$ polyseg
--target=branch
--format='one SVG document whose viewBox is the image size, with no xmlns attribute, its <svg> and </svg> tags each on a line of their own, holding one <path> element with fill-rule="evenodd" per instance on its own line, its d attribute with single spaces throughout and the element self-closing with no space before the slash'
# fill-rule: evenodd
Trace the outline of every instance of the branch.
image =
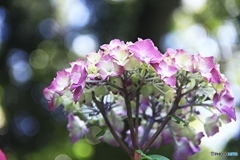
<svg viewBox="0 0 240 160">
<path fill-rule="evenodd" d="M 142 148 L 144 144 L 145 140 L 146 140 L 149 133 L 153 126 L 154 122 L 155 122 L 153 118 L 150 118 L 150 120 L 149 124 L 146 129 L 145 128 L 144 134 L 140 142 L 140 148 Z"/>
<path fill-rule="evenodd" d="M 108 80 L 108 84 L 113 87 L 117 89 L 121 92 L 123 92 L 123 88 L 117 86 L 109 81 Z"/>
<path fill-rule="evenodd" d="M 198 106 L 205 106 L 210 107 L 214 105 L 210 104 L 206 104 L 202 103 L 197 104 L 199 103 L 191 103 L 193 104 L 188 104 L 180 106 L 177 108 L 180 109 L 189 107 Z"/>
<path fill-rule="evenodd" d="M 139 87 L 136 92 L 136 110 L 135 125 L 135 140 L 137 144 L 136 144 L 138 147 L 138 134 L 139 120 L 139 109 L 140 105 L 139 107 L 140 103 L 140 91 L 141 87 Z"/>
<path fill-rule="evenodd" d="M 118 136 L 111 124 L 107 117 L 106 113 L 105 115 L 105 110 L 102 105 L 102 103 L 97 100 L 95 96 L 95 94 L 92 90 L 92 95 L 93 101 L 94 101 L 96 105 L 99 109 L 105 121 L 105 122 L 109 129 L 111 133 L 117 142 L 124 150 L 129 156 L 132 156 L 133 153 L 124 143 Z"/>
<path fill-rule="evenodd" d="M 143 148 L 142 151 L 145 152 L 152 144 L 163 130 L 171 118 L 173 116 L 168 115 L 161 125 L 151 138 Z"/>
<path fill-rule="evenodd" d="M 138 149 L 138 138 L 135 138 L 135 133 L 134 129 L 135 130 L 133 121 L 132 112 L 131 106 L 128 93 L 127 88 L 126 86 L 123 86 L 123 92 L 122 92 L 125 102 L 127 113 L 129 128 L 131 137 L 134 150 L 134 151 Z M 124 79 L 122 79 L 122 84 L 125 85 L 126 76 L 125 74 Z"/>
<path fill-rule="evenodd" d="M 181 92 L 183 84 L 181 84 L 178 89 L 177 91 L 177 95 L 175 100 L 173 106 L 167 115 L 165 119 L 161 124 L 161 125 L 154 134 L 151 138 L 143 148 L 142 151 L 145 152 L 152 144 L 161 133 L 167 124 L 171 119 L 173 114 L 175 113 L 178 108 L 178 105 L 180 101 L 182 96 Z"/>
</svg>

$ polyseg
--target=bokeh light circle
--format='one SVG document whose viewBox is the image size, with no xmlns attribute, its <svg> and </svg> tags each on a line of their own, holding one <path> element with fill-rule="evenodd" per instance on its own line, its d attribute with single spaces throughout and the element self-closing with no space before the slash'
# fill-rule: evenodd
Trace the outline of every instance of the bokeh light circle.
<svg viewBox="0 0 240 160">
<path fill-rule="evenodd" d="M 72 160 L 70 157 L 64 154 L 60 154 L 53 160 Z"/>
<path fill-rule="evenodd" d="M 80 35 L 76 37 L 73 41 L 72 46 L 73 51 L 79 56 L 87 56 L 85 55 L 97 49 L 98 47 L 98 42 L 95 36 L 91 34 L 86 34 L 84 35 Z"/>
<path fill-rule="evenodd" d="M 49 58 L 48 54 L 43 50 L 41 49 L 37 49 L 35 50 L 30 54 L 29 61 L 32 67 L 36 69 L 42 69 L 48 64 Z"/>
<path fill-rule="evenodd" d="M 94 149 L 92 145 L 89 144 L 86 140 L 82 139 L 80 139 L 80 140 L 76 142 L 73 146 L 72 150 L 74 155 L 75 155 L 75 157 L 80 159 L 83 158 L 87 158 L 91 157 L 94 153 Z"/>
<path fill-rule="evenodd" d="M 85 138 L 87 142 L 93 145 L 95 145 L 101 142 L 97 137 L 96 139 L 96 135 L 102 130 L 101 128 L 96 126 L 91 126 L 93 127 L 89 127 L 89 131 L 85 134 Z"/>
</svg>

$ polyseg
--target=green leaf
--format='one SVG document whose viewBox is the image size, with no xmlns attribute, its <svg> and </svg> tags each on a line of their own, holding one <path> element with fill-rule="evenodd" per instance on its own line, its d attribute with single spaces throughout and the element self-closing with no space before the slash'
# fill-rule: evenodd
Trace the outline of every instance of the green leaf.
<svg viewBox="0 0 240 160">
<path fill-rule="evenodd" d="M 142 77 L 144 77 L 146 73 L 146 69 L 144 68 L 142 68 L 141 73 L 140 73 Z"/>
<path fill-rule="evenodd" d="M 140 92 L 144 97 L 148 97 L 149 95 L 153 93 L 153 89 L 154 89 L 152 85 L 151 84 L 147 84 L 145 85 L 141 88 Z"/>
<path fill-rule="evenodd" d="M 135 151 L 140 154 L 142 156 L 141 160 L 153 160 L 151 159 L 153 158 L 149 157 L 140 150 Z"/>
<path fill-rule="evenodd" d="M 147 155 L 145 154 L 140 150 L 135 151 L 140 154 L 142 156 L 141 160 L 169 160 L 169 159 L 163 156 L 159 155 Z"/>
<path fill-rule="evenodd" d="M 102 136 L 106 133 L 107 129 L 104 129 L 102 130 L 95 135 L 95 137 L 96 139 Z"/>
<path fill-rule="evenodd" d="M 149 155 L 147 156 L 151 158 L 151 160 L 170 160 L 168 158 L 160 155 Z"/>
<path fill-rule="evenodd" d="M 185 121 L 177 116 L 173 115 L 171 115 L 176 121 L 175 122 L 179 124 L 181 122 L 185 125 L 183 126 L 188 126 L 189 122 Z"/>
<path fill-rule="evenodd" d="M 108 94 L 108 90 L 107 90 L 106 86 L 102 85 L 101 86 L 97 86 L 99 87 L 94 88 L 95 96 L 101 96 L 99 95 L 103 96 L 107 94 Z"/>
</svg>

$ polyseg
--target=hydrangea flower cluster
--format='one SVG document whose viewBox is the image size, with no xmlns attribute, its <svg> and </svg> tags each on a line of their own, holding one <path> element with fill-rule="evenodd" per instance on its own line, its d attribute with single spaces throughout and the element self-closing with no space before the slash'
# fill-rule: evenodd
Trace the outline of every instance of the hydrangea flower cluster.
<svg viewBox="0 0 240 160">
<path fill-rule="evenodd" d="M 203 135 L 212 136 L 218 132 L 221 123 L 236 120 L 235 111 L 233 107 L 234 99 L 231 93 L 230 85 L 225 76 L 220 73 L 219 65 L 214 63 L 214 57 L 203 57 L 199 54 L 192 55 L 183 50 L 177 50 L 169 49 L 162 55 L 150 39 L 139 39 L 135 43 L 129 42 L 125 43 L 117 39 L 113 39 L 109 44 L 105 44 L 101 46 L 99 51 L 90 53 L 87 55 L 85 60 L 81 59 L 71 63 L 69 68 L 59 71 L 50 85 L 44 89 L 43 93 L 47 100 L 50 110 L 53 110 L 60 105 L 64 105 L 64 110 L 68 118 L 68 123 L 67 127 L 70 133 L 70 137 L 73 143 L 83 137 L 88 132 L 91 125 L 97 125 L 104 130 L 98 138 L 102 141 L 114 146 L 121 146 L 132 159 L 137 159 L 136 150 L 141 150 L 145 152 L 151 147 L 157 147 L 171 143 L 175 146 L 173 157 L 176 160 L 181 156 L 182 160 L 186 159 L 200 150 L 199 146 Z M 202 121 L 204 126 L 205 132 L 196 132 L 190 123 L 201 116 L 200 108 L 204 108 L 210 112 L 211 116 Z"/>
</svg>

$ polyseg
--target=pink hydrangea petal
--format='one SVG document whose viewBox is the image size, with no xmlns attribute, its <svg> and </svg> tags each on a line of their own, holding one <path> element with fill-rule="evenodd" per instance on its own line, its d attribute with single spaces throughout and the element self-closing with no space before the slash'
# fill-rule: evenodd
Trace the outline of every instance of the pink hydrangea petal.
<svg viewBox="0 0 240 160">
<path fill-rule="evenodd" d="M 125 64 L 129 61 L 128 58 L 130 54 L 128 51 L 123 49 L 119 47 L 115 47 L 117 48 L 112 49 L 109 54 L 113 59 L 113 61 L 117 63 L 117 64 L 121 66 L 125 66 Z"/>
<path fill-rule="evenodd" d="M 51 100 L 53 98 L 54 92 L 54 91 L 50 89 L 47 87 L 48 88 L 44 88 L 43 93 L 44 97 L 48 100 Z"/>
<path fill-rule="evenodd" d="M 95 65 L 100 68 L 99 73 L 103 80 L 104 80 L 109 76 L 117 76 L 123 73 L 123 69 L 122 66 L 117 65 L 116 63 L 112 61 L 111 57 L 108 55 L 104 57 L 99 61 L 100 62 Z"/>
<path fill-rule="evenodd" d="M 177 50 L 176 54 L 174 54 L 174 57 L 176 65 L 175 67 L 180 68 L 178 69 L 183 69 L 187 71 L 193 72 L 193 55 L 190 54 L 183 50 Z"/>
<path fill-rule="evenodd" d="M 220 84 L 221 82 L 221 76 L 219 71 L 214 67 L 211 71 L 211 72 L 210 82 L 217 83 L 215 84 Z"/>
<path fill-rule="evenodd" d="M 216 108 L 222 113 L 227 115 L 233 119 L 236 120 L 235 109 L 233 108 L 234 100 L 233 96 L 227 91 L 225 92 L 220 93 L 222 94 L 218 94 L 216 93 L 213 98 L 213 106 Z"/>
<path fill-rule="evenodd" d="M 155 63 L 162 59 L 162 55 L 154 45 L 152 41 L 149 39 L 141 40 L 140 38 L 138 41 L 133 44 L 129 46 L 128 47 L 128 48 L 134 55 L 139 61 L 144 62 L 148 64 L 153 63 Z"/>
<path fill-rule="evenodd" d="M 155 63 L 151 64 L 153 67 L 157 72 L 157 74 L 161 76 L 162 78 L 169 77 L 173 76 L 178 70 L 177 68 L 173 66 L 169 66 L 164 60 L 160 61 L 159 63 Z"/>
<path fill-rule="evenodd" d="M 0 149 L 0 160 L 7 160 L 7 159 L 3 151 Z"/>
<path fill-rule="evenodd" d="M 64 90 L 69 84 L 70 83 L 70 79 L 69 75 L 70 76 L 69 72 L 68 72 L 64 70 L 62 71 L 57 72 L 57 77 L 56 75 L 55 81 L 57 85 L 57 88 L 56 89 L 60 91 L 60 90 Z"/>
<path fill-rule="evenodd" d="M 43 93 L 44 96 L 47 100 L 48 106 L 50 110 L 50 111 L 54 111 L 57 107 L 54 102 L 54 98 L 55 98 L 54 94 L 56 94 L 55 91 L 52 90 L 47 87 L 48 88 L 44 88 Z"/>
<path fill-rule="evenodd" d="M 78 101 L 83 92 L 83 88 L 84 89 L 82 86 L 78 86 L 74 91 L 73 94 L 73 96 L 75 103 Z"/>
<path fill-rule="evenodd" d="M 86 80 L 87 74 L 85 67 L 77 65 L 74 65 L 72 69 L 70 77 L 71 77 L 72 83 L 76 84 L 79 83 L 80 80 L 83 76 Z"/>
<path fill-rule="evenodd" d="M 107 50 L 111 50 L 116 47 L 121 46 L 119 47 L 124 47 L 125 45 L 125 43 L 124 42 L 119 40 L 120 39 L 113 39 L 115 40 L 111 40 L 109 44 L 105 44 L 99 47 L 102 49 Z"/>
<path fill-rule="evenodd" d="M 103 52 L 92 52 L 86 55 L 86 56 L 88 63 L 90 63 L 94 64 L 98 63 L 102 56 L 103 56 Z"/>
<path fill-rule="evenodd" d="M 164 78 L 163 81 L 168 85 L 172 87 L 174 87 L 176 84 L 176 78 L 173 74 L 173 76 Z"/>
<path fill-rule="evenodd" d="M 198 54 L 196 55 L 195 56 L 195 57 L 197 68 L 201 73 L 207 73 L 211 71 L 215 66 L 214 59 L 211 55 L 211 57 L 203 57 L 199 54 Z"/>
</svg>

